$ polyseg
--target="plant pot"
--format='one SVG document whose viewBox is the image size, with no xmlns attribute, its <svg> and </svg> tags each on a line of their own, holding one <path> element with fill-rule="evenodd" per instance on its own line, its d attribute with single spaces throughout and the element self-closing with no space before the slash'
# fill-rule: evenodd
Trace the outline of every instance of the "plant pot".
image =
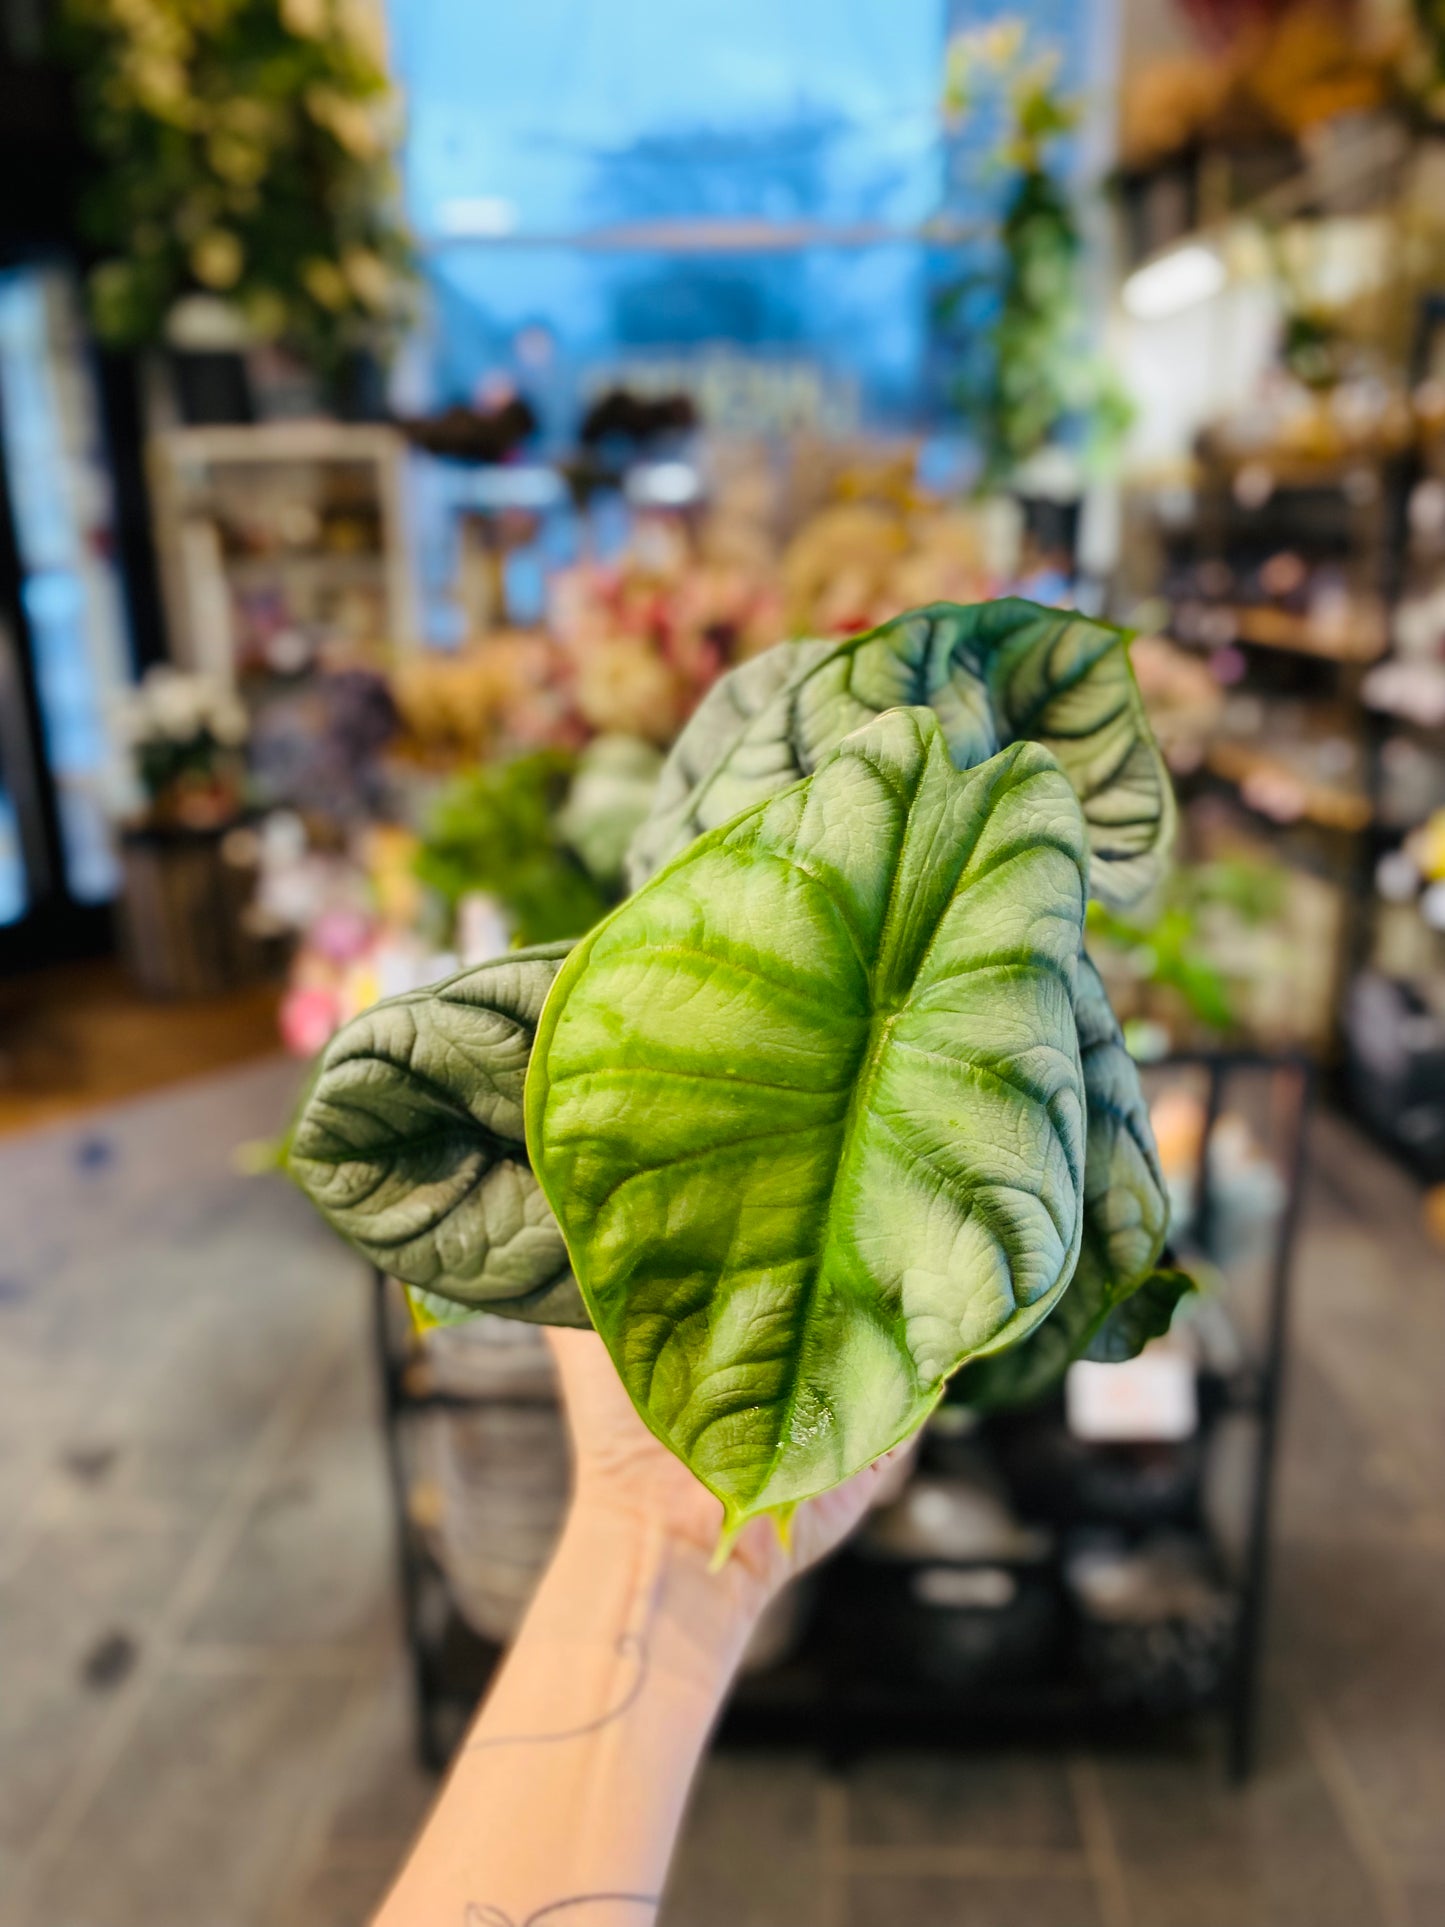
<svg viewBox="0 0 1445 1927">
<path fill-rule="evenodd" d="M 235 349 L 188 349 L 172 347 L 167 354 L 176 404 L 182 420 L 188 426 L 250 424 L 257 418 L 245 356 Z"/>
<path fill-rule="evenodd" d="M 244 914 L 254 895 L 255 873 L 245 845 L 227 844 L 233 826 L 211 828 L 139 826 L 125 829 L 120 836 L 122 883 L 119 916 L 122 955 L 135 982 L 149 995 L 164 999 L 222 994 L 258 977 L 265 965 L 262 945 L 245 928 Z"/>
<path fill-rule="evenodd" d="M 1082 498 L 1061 498 L 1020 493 L 1017 499 L 1022 511 L 1025 532 L 1038 550 L 1072 569 L 1077 562 Z"/>
</svg>

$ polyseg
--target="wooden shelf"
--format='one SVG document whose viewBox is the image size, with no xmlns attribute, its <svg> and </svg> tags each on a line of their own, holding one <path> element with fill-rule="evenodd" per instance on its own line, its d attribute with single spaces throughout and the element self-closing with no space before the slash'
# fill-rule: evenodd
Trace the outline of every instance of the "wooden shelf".
<svg viewBox="0 0 1445 1927">
<path fill-rule="evenodd" d="M 223 557 L 222 565 L 228 577 L 239 582 L 264 582 L 289 573 L 317 575 L 337 580 L 374 582 L 384 575 L 388 559 L 377 551 L 338 551 L 279 551 L 268 555 L 240 554 Z"/>
<path fill-rule="evenodd" d="M 1388 649 L 1388 635 L 1382 613 L 1372 619 L 1358 615 L 1338 625 L 1265 605 L 1234 609 L 1238 640 L 1249 644 L 1346 663 L 1373 663 Z"/>
<path fill-rule="evenodd" d="M 1344 664 L 1368 665 L 1380 659 L 1388 650 L 1389 640 L 1383 612 L 1354 616 L 1342 623 L 1321 623 L 1318 619 L 1265 605 L 1243 606 L 1203 605 L 1209 614 L 1227 614 L 1233 630 L 1230 641 Z M 1224 642 L 1188 634 L 1177 620 L 1169 633 L 1185 647 L 1210 649 L 1225 646 Z"/>
<path fill-rule="evenodd" d="M 1328 829 L 1356 835 L 1371 825 L 1373 811 L 1365 794 L 1305 777 L 1289 763 L 1246 744 L 1226 741 L 1210 744 L 1205 753 L 1205 766 L 1216 776 L 1242 789 L 1251 782 L 1272 781 L 1294 790 L 1301 805 L 1296 819 L 1262 810 L 1247 797 L 1244 801 L 1271 820 L 1285 825 L 1292 820 L 1306 821 Z"/>
<path fill-rule="evenodd" d="M 1196 454 L 1201 478 L 1206 484 L 1235 477 L 1244 469 L 1259 468 L 1269 471 L 1274 491 L 1306 490 L 1340 487 L 1348 476 L 1363 469 L 1378 469 L 1410 452 L 1411 437 L 1338 448 L 1330 452 L 1282 449 L 1205 449 Z"/>
</svg>

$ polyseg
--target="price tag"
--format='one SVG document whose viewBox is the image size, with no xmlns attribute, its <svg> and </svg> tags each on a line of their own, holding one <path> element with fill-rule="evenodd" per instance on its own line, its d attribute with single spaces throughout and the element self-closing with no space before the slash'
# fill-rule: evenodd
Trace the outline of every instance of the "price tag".
<svg viewBox="0 0 1445 1927">
<path fill-rule="evenodd" d="M 1152 1345 L 1134 1360 L 1112 1365 L 1083 1360 L 1070 1367 L 1065 1383 L 1066 1417 L 1071 1434 L 1088 1442 L 1178 1441 L 1189 1437 L 1197 1430 L 1198 1414 L 1194 1363 L 1185 1351 L 1166 1342 Z"/>
</svg>

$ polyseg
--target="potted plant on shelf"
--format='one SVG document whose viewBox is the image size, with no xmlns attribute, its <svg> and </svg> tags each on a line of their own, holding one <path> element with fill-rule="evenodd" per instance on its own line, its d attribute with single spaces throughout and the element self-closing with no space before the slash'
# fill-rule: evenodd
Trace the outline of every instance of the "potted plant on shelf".
<svg viewBox="0 0 1445 1927">
<path fill-rule="evenodd" d="M 241 826 L 245 797 L 248 718 L 236 696 L 211 680 L 158 665 L 122 705 L 117 727 L 131 754 L 132 801 L 120 824 L 122 949 L 139 985 L 155 996 L 202 995 L 233 987 L 255 973 L 259 953 L 243 922 L 254 881 L 249 839 L 235 834 Z"/>
</svg>

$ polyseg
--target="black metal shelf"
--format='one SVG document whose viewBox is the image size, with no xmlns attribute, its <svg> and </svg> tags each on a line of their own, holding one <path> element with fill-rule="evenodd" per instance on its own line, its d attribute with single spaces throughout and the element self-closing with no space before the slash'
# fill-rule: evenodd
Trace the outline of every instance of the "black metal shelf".
<svg viewBox="0 0 1445 1927">
<path fill-rule="evenodd" d="M 848 1547 L 817 1572 L 801 1645 L 785 1664 L 740 1677 L 719 1730 L 724 1742 L 812 1744 L 839 1758 L 882 1744 L 957 1745 L 983 1737 L 1077 1731 L 1126 1734 L 1161 1719 L 1213 1713 L 1226 1721 L 1230 1773 L 1244 1778 L 1254 1756 L 1256 1691 L 1266 1587 L 1273 1471 L 1286 1343 L 1289 1286 L 1313 1077 L 1306 1059 L 1244 1051 L 1179 1055 L 1164 1068 L 1202 1073 L 1207 1088 L 1188 1248 L 1208 1258 L 1216 1247 L 1217 1203 L 1208 1146 L 1235 1077 L 1261 1073 L 1283 1097 L 1283 1202 L 1269 1248 L 1261 1333 L 1253 1349 L 1233 1330 L 1222 1359 L 1205 1357 L 1197 1370 L 1200 1431 L 1181 1448 L 1173 1501 L 1144 1506 L 1136 1520 L 1090 1510 L 1087 1477 L 1069 1498 L 1070 1466 L 1110 1470 L 1109 1449 L 1069 1445 L 1061 1400 L 981 1425 L 965 1446 L 926 1434 L 920 1470 L 942 1477 L 957 1450 L 993 1452 L 1001 1466 L 1021 1438 L 1063 1482 L 1051 1499 L 1015 1504 L 1020 1519 L 1049 1533 L 1048 1548 L 1027 1560 L 910 1555 L 903 1559 Z M 465 1624 L 413 1500 L 406 1433 L 421 1416 L 491 1406 L 533 1410 L 553 1402 L 541 1391 L 483 1399 L 439 1388 L 386 1280 L 377 1276 L 376 1328 L 397 1519 L 400 1577 L 423 1760 L 441 1769 L 503 1653 Z M 1144 1543 L 1161 1529 L 1187 1543 L 1228 1607 L 1228 1635 L 1194 1690 L 1132 1695 L 1127 1678 L 1103 1676 L 1067 1585 L 1066 1561 L 1088 1536 L 1107 1529 L 1120 1544 Z M 940 1569 L 1006 1569 L 1020 1577 L 1037 1624 L 1034 1645 L 1010 1667 L 993 1659 L 966 1678 L 910 1674 L 910 1642 L 890 1637 L 914 1575 Z M 1222 1424 L 1234 1418 L 1248 1423 L 1254 1435 L 1238 1554 L 1228 1555 L 1209 1517 L 1204 1476 Z"/>
</svg>

